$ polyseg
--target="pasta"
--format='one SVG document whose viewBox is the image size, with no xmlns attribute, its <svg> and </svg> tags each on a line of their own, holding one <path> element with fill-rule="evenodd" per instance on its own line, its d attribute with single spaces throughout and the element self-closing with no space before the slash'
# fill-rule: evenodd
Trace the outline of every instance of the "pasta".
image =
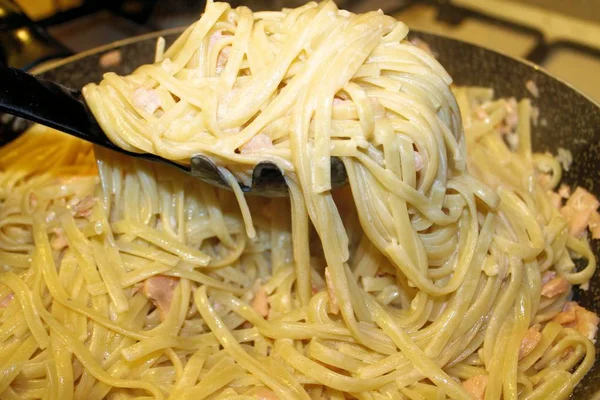
<svg viewBox="0 0 600 400">
<path fill-rule="evenodd" d="M 327 1 L 275 12 L 256 12 L 210 1 L 203 16 L 164 52 L 159 45 L 155 61 L 124 77 L 108 73 L 102 83 L 84 88 L 85 98 L 110 139 L 127 150 L 154 153 L 185 164 L 196 153 L 211 156 L 230 182 L 232 191 L 213 188 L 172 168 L 131 159 L 37 125 L 0 151 L 0 398 L 115 399 L 141 398 L 170 399 L 556 399 L 567 398 L 594 362 L 598 317 L 570 300 L 573 286 L 587 284 L 597 266 L 584 229 L 594 232 L 598 201 L 580 188 L 565 202 L 557 192 L 562 165 L 552 155 L 532 153 L 530 135 L 530 100 L 496 99 L 489 88 L 451 87 L 451 78 L 431 55 L 406 41 L 407 26 L 379 12 L 353 15 Z M 268 159 L 281 168 L 289 188 L 289 199 L 244 196 L 236 181 L 248 182 L 253 165 Z M 350 185 L 333 192 L 330 187 L 329 157 L 343 159 Z"/>
</svg>

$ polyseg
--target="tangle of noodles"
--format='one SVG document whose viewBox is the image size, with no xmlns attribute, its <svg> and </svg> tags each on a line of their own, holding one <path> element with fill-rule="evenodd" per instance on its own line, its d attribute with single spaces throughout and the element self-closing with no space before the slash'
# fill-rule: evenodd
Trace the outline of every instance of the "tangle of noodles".
<svg viewBox="0 0 600 400">
<path fill-rule="evenodd" d="M 597 266 L 585 235 L 573 235 L 550 190 L 559 183 L 561 167 L 552 156 L 531 153 L 529 127 L 531 106 L 528 100 L 494 99 L 490 89 L 450 87 L 451 79 L 432 56 L 406 41 L 407 26 L 379 12 L 352 15 L 328 1 L 276 12 L 256 12 L 210 1 L 201 19 L 186 30 L 167 51 L 157 51 L 157 61 L 124 78 L 108 73 L 102 83 L 85 87 L 84 95 L 106 133 L 121 147 L 186 162 L 195 154 L 209 155 L 223 168 L 235 191 L 218 190 L 170 168 L 130 159 L 38 126 L 0 150 L 0 360 L 0 399 L 203 399 L 566 399 L 594 362 L 596 315 L 571 302 L 572 286 L 588 283 Z M 252 167 L 261 160 L 272 160 L 285 172 L 290 199 L 243 198 L 235 181 L 248 179 Z M 341 157 L 349 176 L 348 188 L 330 191 L 329 156 Z M 573 257 L 586 260 L 576 268 Z"/>
</svg>

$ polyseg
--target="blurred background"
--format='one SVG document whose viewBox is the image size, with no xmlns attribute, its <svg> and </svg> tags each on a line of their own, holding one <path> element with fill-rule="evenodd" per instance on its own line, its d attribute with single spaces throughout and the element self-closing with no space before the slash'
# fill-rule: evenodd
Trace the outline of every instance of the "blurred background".
<svg viewBox="0 0 600 400">
<path fill-rule="evenodd" d="M 405 22 L 412 28 L 439 33 L 494 49 L 535 62 L 594 98 L 600 102 L 600 81 L 597 77 L 600 72 L 600 0 L 337 0 L 338 6 L 354 12 L 381 9 Z M 81 51 L 139 34 L 187 25 L 198 18 L 204 6 L 203 0 L 0 0 L 0 60 L 19 67 L 29 67 L 34 59 L 47 59 Z M 306 0 L 231 0 L 233 6 L 244 4 L 255 10 L 298 6 Z M 53 47 L 50 51 L 37 42 L 50 41 Z M 16 5 L 25 13 L 19 14 Z"/>
</svg>

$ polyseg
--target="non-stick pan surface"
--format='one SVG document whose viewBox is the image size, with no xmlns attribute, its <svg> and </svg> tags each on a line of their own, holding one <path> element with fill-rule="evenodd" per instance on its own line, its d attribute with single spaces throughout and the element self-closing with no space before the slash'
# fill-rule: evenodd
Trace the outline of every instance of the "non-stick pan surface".
<svg viewBox="0 0 600 400">
<path fill-rule="evenodd" d="M 410 34 L 427 42 L 458 85 L 474 85 L 494 88 L 497 96 L 531 97 L 540 114 L 540 123 L 533 127 L 533 146 L 536 151 L 550 151 L 555 153 L 558 147 L 569 149 L 573 155 L 573 163 L 564 176 L 564 181 L 572 186 L 581 185 L 600 197 L 600 107 L 582 94 L 533 65 L 483 48 L 444 37 L 418 32 Z M 109 71 L 126 74 L 142 64 L 152 62 L 157 36 L 164 36 L 169 45 L 181 31 L 173 30 L 167 32 L 152 34 L 120 42 L 81 54 L 59 62 L 41 72 L 43 76 L 74 88 L 80 88 L 87 83 L 100 81 L 103 74 Z M 600 357 L 592 369 L 578 386 L 574 394 L 575 399 L 593 399 L 600 390 Z M 589 291 L 576 291 L 575 298 L 584 306 L 600 314 L 600 273 L 591 280 Z M 102 56 L 110 52 L 119 52 L 121 62 L 108 68 L 101 65 Z M 540 93 L 538 98 L 533 98 L 524 85 L 529 80 L 534 81 Z M 592 247 L 597 258 L 600 254 L 600 241 L 592 241 Z M 600 356 L 600 340 L 595 347 Z"/>
</svg>

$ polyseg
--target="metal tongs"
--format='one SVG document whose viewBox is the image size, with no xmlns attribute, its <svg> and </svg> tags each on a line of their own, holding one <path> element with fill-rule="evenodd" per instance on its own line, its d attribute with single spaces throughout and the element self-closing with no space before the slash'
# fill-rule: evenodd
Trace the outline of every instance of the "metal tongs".
<svg viewBox="0 0 600 400">
<path fill-rule="evenodd" d="M 203 155 L 192 156 L 189 165 L 179 163 L 149 153 L 132 153 L 121 148 L 112 143 L 102 130 L 83 98 L 81 91 L 68 88 L 54 82 L 41 79 L 20 70 L 8 66 L 0 65 L 0 112 L 14 115 L 56 129 L 84 140 L 136 158 L 170 165 L 198 179 L 217 187 L 231 189 L 217 165 L 208 157 Z M 259 162 L 252 171 L 252 182 L 250 187 L 239 182 L 242 192 L 270 197 L 288 197 L 288 189 L 280 169 L 272 162 Z M 340 159 L 331 157 L 331 188 L 343 187 L 347 182 L 346 170 Z"/>
</svg>

